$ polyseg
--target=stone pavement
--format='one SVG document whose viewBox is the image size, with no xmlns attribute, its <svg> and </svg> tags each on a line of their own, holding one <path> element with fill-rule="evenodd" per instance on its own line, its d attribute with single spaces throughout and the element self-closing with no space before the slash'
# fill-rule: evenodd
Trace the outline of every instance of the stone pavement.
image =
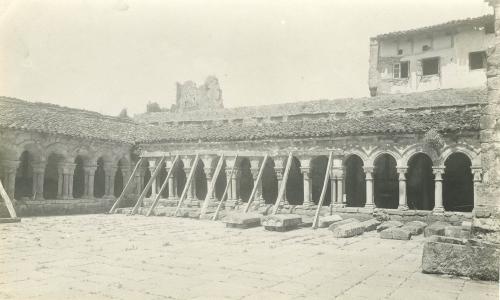
<svg viewBox="0 0 500 300">
<path fill-rule="evenodd" d="M 268 299 L 498 299 L 498 283 L 424 274 L 420 272 L 421 256 L 424 238 L 418 237 L 409 241 L 383 240 L 374 232 L 347 239 L 336 239 L 328 229 L 313 230 L 306 228 L 283 233 L 266 231 L 261 227 L 245 230 L 224 228 L 224 223 L 176 218 L 115 215 L 85 215 L 75 216 L 26 218 L 20 223 L 0 224 L 0 299 Z"/>
</svg>

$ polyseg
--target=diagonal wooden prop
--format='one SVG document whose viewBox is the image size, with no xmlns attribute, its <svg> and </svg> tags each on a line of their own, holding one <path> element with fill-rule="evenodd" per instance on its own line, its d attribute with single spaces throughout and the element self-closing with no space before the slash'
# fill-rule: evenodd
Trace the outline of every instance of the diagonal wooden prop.
<svg viewBox="0 0 500 300">
<path fill-rule="evenodd" d="M 315 229 L 318 227 L 320 211 L 322 207 L 324 200 L 328 184 L 329 183 L 330 173 L 332 161 L 333 152 L 330 152 L 326 170 L 325 175 L 323 186 L 319 201 L 318 200 L 318 205 L 313 221 L 312 228 Z"/>
<path fill-rule="evenodd" d="M 115 212 L 116 208 L 118 208 L 119 205 L 123 199 L 126 194 L 126 192 L 132 181 L 137 171 L 139 166 L 140 166 L 144 159 L 142 156 L 136 164 L 133 171 L 128 180 L 119 197 L 115 202 L 109 212 L 110 214 Z"/>
<path fill-rule="evenodd" d="M 293 158 L 292 153 L 289 153 L 289 154 L 282 181 L 279 191 L 278 196 L 274 205 L 272 215 L 276 214 L 279 208 L 280 203 L 283 199 L 286 189 L 286 185 L 291 165 Z"/>
<path fill-rule="evenodd" d="M 202 218 L 206 213 L 213 191 L 215 188 L 216 182 L 221 169 L 224 162 L 224 154 L 221 154 L 217 165 L 215 170 L 208 190 L 203 204 L 201 210 L 200 214 L 200 218 Z"/>
<path fill-rule="evenodd" d="M 212 220 L 215 221 L 218 219 L 218 216 L 223 203 L 228 191 L 230 184 L 231 186 L 231 181 L 235 170 L 236 168 L 236 163 L 238 158 L 238 154 L 236 154 L 235 158 L 235 162 L 231 170 L 229 178 L 226 178 L 226 186 L 220 201 L 218 206 L 217 207 L 213 217 Z"/>
<path fill-rule="evenodd" d="M 17 216 L 13 203 L 12 203 L 10 198 L 4 188 L 0 180 L 0 195 L 3 199 L 11 217 L 12 218 L 17 218 Z"/>
<path fill-rule="evenodd" d="M 197 154 L 195 158 L 194 162 L 189 174 L 182 193 L 177 206 L 174 216 L 177 216 L 181 206 L 184 200 L 187 195 L 187 192 L 190 187 L 192 180 L 194 176 L 199 159 L 199 154 Z"/>
<path fill-rule="evenodd" d="M 156 207 L 158 203 L 161 196 L 161 194 L 168 184 L 168 181 L 171 176 L 172 176 L 173 172 L 174 169 L 179 159 L 179 155 L 176 155 L 172 164 L 171 168 L 170 168 L 168 173 L 161 186 L 159 191 L 157 193 L 151 206 L 146 215 L 146 216 L 150 216 Z"/>
<path fill-rule="evenodd" d="M 261 179 L 263 172 L 264 168 L 268 158 L 268 154 L 266 154 L 263 159 L 262 164 L 257 177 L 254 183 L 254 186 L 251 193 L 246 205 L 244 212 L 247 213 L 249 210 L 250 206 L 254 199 L 258 186 L 262 184 Z"/>
<path fill-rule="evenodd" d="M 162 168 L 162 165 L 166 158 L 164 155 L 159 162 L 156 168 L 150 178 L 147 184 L 140 195 L 134 207 L 130 213 L 130 215 L 135 215 L 133 214 L 137 213 L 138 209 L 147 193 L 153 182 L 159 173 L 161 168 Z"/>
</svg>

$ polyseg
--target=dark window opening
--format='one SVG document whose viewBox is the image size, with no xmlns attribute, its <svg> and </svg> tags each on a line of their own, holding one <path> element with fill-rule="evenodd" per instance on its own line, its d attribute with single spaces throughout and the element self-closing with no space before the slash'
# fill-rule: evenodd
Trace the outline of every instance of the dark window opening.
<svg viewBox="0 0 500 300">
<path fill-rule="evenodd" d="M 400 63 L 400 78 L 408 78 L 409 76 L 409 62 L 407 61 Z"/>
<path fill-rule="evenodd" d="M 398 55 L 402 55 L 403 54 L 403 50 L 402 49 L 398 49 Z"/>
<path fill-rule="evenodd" d="M 486 68 L 486 53 L 483 51 L 479 51 L 481 52 L 473 52 L 469 53 L 469 64 L 470 70 L 473 70 Z"/>
<path fill-rule="evenodd" d="M 430 75 L 438 75 L 439 73 L 439 58 L 429 58 L 427 59 L 423 59 L 422 62 L 422 74 L 423 76 Z"/>
<path fill-rule="evenodd" d="M 422 47 L 422 51 L 427 51 L 431 49 L 432 48 L 428 45 L 423 45 Z"/>
<path fill-rule="evenodd" d="M 494 22 L 490 22 L 485 25 L 485 34 L 493 34 L 495 33 Z"/>
</svg>

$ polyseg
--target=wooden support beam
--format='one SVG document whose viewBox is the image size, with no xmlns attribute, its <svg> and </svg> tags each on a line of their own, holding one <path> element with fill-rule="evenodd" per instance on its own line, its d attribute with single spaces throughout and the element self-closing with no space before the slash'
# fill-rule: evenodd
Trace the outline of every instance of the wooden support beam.
<svg viewBox="0 0 500 300">
<path fill-rule="evenodd" d="M 11 218 L 17 218 L 17 216 L 13 203 L 12 203 L 10 198 L 4 188 L 0 180 L 0 195 L 1 197 L 4 201 L 9 213 Z"/>
<path fill-rule="evenodd" d="M 249 210 L 251 203 L 252 203 L 255 196 L 255 194 L 258 188 L 259 184 L 263 184 L 261 183 L 261 179 L 263 172 L 264 168 L 268 158 L 268 154 L 266 154 L 263 159 L 262 164 L 255 182 L 251 193 L 246 205 L 244 212 L 247 213 Z"/>
<path fill-rule="evenodd" d="M 324 200 L 327 188 L 329 183 L 330 173 L 332 162 L 333 152 L 330 152 L 326 170 L 324 180 L 322 191 L 320 197 L 318 201 L 318 205 L 313 221 L 312 228 L 314 229 L 318 228 L 319 219 L 320 211 L 322 207 Z"/>
<path fill-rule="evenodd" d="M 128 180 L 120 195 L 113 205 L 109 212 L 110 214 L 115 212 L 121 202 L 125 196 L 128 188 L 133 180 L 134 177 L 139 167 L 142 163 L 144 159 L 144 158 L 141 157 L 134 167 L 133 171 Z"/>
<path fill-rule="evenodd" d="M 179 155 L 176 155 L 172 163 L 172 165 L 165 179 L 156 195 L 154 200 L 149 210 L 146 215 L 146 216 L 150 216 L 156 207 L 158 203 L 161 196 L 161 194 L 168 184 L 168 181 L 171 176 L 172 176 L 173 172 L 174 169 L 179 159 Z"/>
<path fill-rule="evenodd" d="M 137 211 L 152 184 L 159 173 L 161 166 L 167 157 L 163 156 L 159 162 L 156 168 L 150 178 L 147 184 L 141 193 L 135 205 L 130 213 L 130 215 L 137 213 Z"/>
<path fill-rule="evenodd" d="M 205 215 L 208 208 L 209 202 L 214 189 L 215 189 L 216 182 L 223 165 L 224 161 L 224 154 L 221 154 L 217 165 L 213 175 L 212 180 L 209 187 L 203 204 L 201 210 L 200 214 L 200 218 L 201 218 Z"/>
<path fill-rule="evenodd" d="M 188 189 L 189 189 L 196 170 L 197 165 L 199 160 L 199 154 L 197 154 L 195 158 L 194 162 L 189 174 L 182 193 L 177 206 L 174 216 L 178 216 L 177 215 L 184 200 L 187 195 Z"/>
<path fill-rule="evenodd" d="M 228 191 L 229 187 L 231 186 L 231 182 L 234 172 L 236 168 L 236 163 L 238 158 L 238 154 L 236 154 L 235 158 L 235 162 L 231 170 L 229 178 L 226 178 L 226 186 L 220 201 L 219 203 L 212 219 L 214 221 L 218 219 L 218 216 L 223 203 Z"/>
<path fill-rule="evenodd" d="M 274 205 L 272 214 L 276 214 L 279 208 L 279 204 L 280 204 L 283 198 L 285 193 L 287 180 L 288 178 L 289 172 L 293 158 L 293 157 L 292 153 L 289 153 L 289 154 L 282 181 L 279 191 L 278 196 Z"/>
</svg>

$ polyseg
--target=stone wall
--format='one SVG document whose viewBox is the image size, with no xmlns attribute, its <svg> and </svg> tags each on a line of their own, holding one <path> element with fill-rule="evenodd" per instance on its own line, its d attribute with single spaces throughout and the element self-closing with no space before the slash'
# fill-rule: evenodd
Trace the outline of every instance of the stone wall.
<svg viewBox="0 0 500 300">
<path fill-rule="evenodd" d="M 221 108 L 223 107 L 222 92 L 219 86 L 219 83 L 217 78 L 213 76 L 209 76 L 203 85 L 197 86 L 195 82 L 189 81 L 182 83 L 177 83 L 177 93 L 176 104 L 172 111 L 181 112 L 195 110 L 207 110 Z"/>
<path fill-rule="evenodd" d="M 483 172 L 483 178 L 478 190 L 478 205 L 476 210 L 476 215 L 475 224 L 477 228 L 477 232 L 500 231 L 500 124 L 500 1 L 496 0 L 490 0 L 489 3 L 494 7 L 495 13 L 495 44 L 492 48 L 488 50 L 488 70 L 487 74 L 488 78 L 487 82 L 488 88 L 488 102 L 485 113 L 481 119 L 481 145 Z"/>
</svg>

